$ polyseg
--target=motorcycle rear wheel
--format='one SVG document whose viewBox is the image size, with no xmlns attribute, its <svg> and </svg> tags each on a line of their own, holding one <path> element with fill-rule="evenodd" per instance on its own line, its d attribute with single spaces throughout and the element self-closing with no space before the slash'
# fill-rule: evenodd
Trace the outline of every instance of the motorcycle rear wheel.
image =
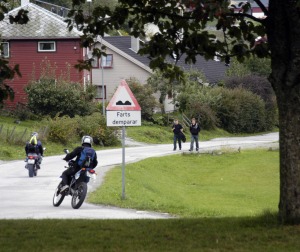
<svg viewBox="0 0 300 252">
<path fill-rule="evenodd" d="M 62 182 L 60 182 L 55 191 L 53 198 L 53 206 L 57 207 L 60 206 L 60 205 L 64 199 L 65 197 L 65 193 L 61 194 L 60 191 L 60 190 L 62 186 Z"/>
<path fill-rule="evenodd" d="M 77 187 L 75 192 L 74 193 L 72 197 L 71 204 L 74 209 L 76 209 L 80 208 L 84 201 L 87 194 L 87 183 L 83 182 L 80 182 Z"/>
<path fill-rule="evenodd" d="M 33 177 L 34 175 L 34 164 L 27 164 L 28 174 L 29 172 L 29 177 Z"/>
</svg>

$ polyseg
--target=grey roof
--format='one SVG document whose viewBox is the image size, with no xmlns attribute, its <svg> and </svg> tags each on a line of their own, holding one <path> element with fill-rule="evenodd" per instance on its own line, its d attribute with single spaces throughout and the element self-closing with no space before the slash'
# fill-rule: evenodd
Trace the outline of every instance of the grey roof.
<svg viewBox="0 0 300 252">
<path fill-rule="evenodd" d="M 14 9 L 7 14 L 4 19 L 0 23 L 0 36 L 5 39 L 25 39 L 40 38 L 44 39 L 51 38 L 49 39 L 60 38 L 79 38 L 80 34 L 75 28 L 70 33 L 67 28 L 67 24 L 62 17 L 32 3 L 28 3 L 27 5 L 20 7 Z M 9 15 L 16 15 L 20 9 L 24 9 L 29 11 L 28 15 L 29 19 L 28 23 L 24 25 L 16 24 L 9 24 Z"/>
<path fill-rule="evenodd" d="M 196 64 L 185 64 L 183 59 L 178 61 L 177 65 L 186 70 L 193 69 L 197 69 L 202 71 L 205 75 L 209 83 L 216 83 L 221 80 L 224 79 L 225 73 L 227 67 L 225 66 L 224 62 L 215 61 L 211 60 L 205 60 L 204 57 L 198 55 Z M 135 59 L 139 61 L 149 67 L 150 59 L 146 56 L 142 56 L 138 54 L 131 49 L 131 36 L 109 36 L 102 38 L 107 42 Z"/>
</svg>

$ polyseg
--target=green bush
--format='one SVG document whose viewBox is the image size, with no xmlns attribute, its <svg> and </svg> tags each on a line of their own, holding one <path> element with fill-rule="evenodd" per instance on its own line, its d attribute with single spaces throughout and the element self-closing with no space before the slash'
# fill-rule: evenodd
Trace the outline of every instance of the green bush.
<svg viewBox="0 0 300 252">
<path fill-rule="evenodd" d="M 117 145 L 119 142 L 119 140 L 116 133 L 116 128 L 112 127 L 107 127 L 106 124 L 106 120 L 101 113 L 95 113 L 91 115 L 83 117 L 76 117 L 78 124 L 78 134 L 81 138 L 84 135 L 88 135 L 92 136 L 95 144 L 99 145 L 110 146 Z"/>
<path fill-rule="evenodd" d="M 231 90 L 227 89 L 222 89 L 222 95 L 221 106 L 218 108 L 217 113 L 218 119 L 219 117 L 221 127 L 231 133 L 250 133 L 261 132 L 266 130 L 266 115 L 265 104 L 263 100 L 258 96 L 249 91 L 241 88 Z"/>
<path fill-rule="evenodd" d="M 31 111 L 39 115 L 48 115 L 54 117 L 59 113 L 62 115 L 68 115 L 73 118 L 75 115 L 79 115 L 83 116 L 92 113 L 95 107 L 93 102 L 95 87 L 91 85 L 87 86 L 86 90 L 78 83 L 70 83 L 63 80 L 56 81 L 49 79 L 42 79 L 37 82 L 32 82 L 24 89 L 28 95 L 28 106 Z"/>
<path fill-rule="evenodd" d="M 61 117 L 57 116 L 52 119 L 52 118 L 45 119 L 44 125 L 45 124 L 49 126 L 48 139 L 51 141 L 63 144 L 66 144 L 71 142 L 76 139 L 78 126 L 77 121 L 76 119 L 73 119 L 68 116 L 63 116 Z"/>
<path fill-rule="evenodd" d="M 277 123 L 278 117 L 277 110 L 276 97 L 271 85 L 267 78 L 263 76 L 258 76 L 251 74 L 253 75 L 248 75 L 240 77 L 233 76 L 225 79 L 225 87 L 233 89 L 239 87 L 250 91 L 255 94 L 259 96 L 264 100 L 265 104 L 265 108 L 267 112 L 266 115 L 266 129 L 271 130 Z"/>
<path fill-rule="evenodd" d="M 251 92 L 241 88 L 230 89 L 218 87 L 199 87 L 199 85 L 189 84 L 188 83 L 177 97 L 177 101 L 179 102 L 180 110 L 190 117 L 195 117 L 199 122 L 202 128 L 206 130 L 214 129 L 216 127 L 220 127 L 231 133 L 252 133 L 265 131 L 271 129 L 270 125 L 273 125 L 268 118 L 265 102 L 257 95 Z"/>
<path fill-rule="evenodd" d="M 200 86 L 196 83 L 187 83 L 182 90 L 180 94 L 179 93 L 176 100 L 179 104 L 179 110 L 184 112 L 189 118 L 195 117 L 199 122 L 202 128 L 203 129 L 208 130 L 213 129 L 219 125 L 219 120 L 217 116 L 217 109 L 220 105 L 220 103 L 222 96 L 220 90 L 221 89 Z"/>
<path fill-rule="evenodd" d="M 84 135 L 88 135 L 92 136 L 95 144 L 98 145 L 110 146 L 117 145 L 119 142 L 116 132 L 116 129 L 112 127 L 107 127 L 105 118 L 103 117 L 101 113 L 94 113 L 93 115 L 87 116 L 82 117 L 78 116 L 71 118 L 68 116 L 63 116 L 61 117 L 57 116 L 54 118 L 48 118 L 44 123 L 49 126 L 48 140 L 55 142 L 65 144 L 78 140 Z"/>
</svg>

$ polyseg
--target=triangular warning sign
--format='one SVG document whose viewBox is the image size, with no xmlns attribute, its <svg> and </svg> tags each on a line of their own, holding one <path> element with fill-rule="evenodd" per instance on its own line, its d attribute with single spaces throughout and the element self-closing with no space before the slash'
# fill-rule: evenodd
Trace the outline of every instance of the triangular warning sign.
<svg viewBox="0 0 300 252">
<path fill-rule="evenodd" d="M 133 94 L 125 80 L 122 80 L 115 93 L 114 94 L 107 107 L 106 110 L 111 111 L 139 111 L 142 109 L 141 108 Z"/>
</svg>

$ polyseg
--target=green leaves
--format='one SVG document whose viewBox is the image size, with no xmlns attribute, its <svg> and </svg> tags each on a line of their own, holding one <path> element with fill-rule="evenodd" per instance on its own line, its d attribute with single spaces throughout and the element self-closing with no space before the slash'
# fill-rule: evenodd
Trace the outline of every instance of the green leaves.
<svg viewBox="0 0 300 252">
<path fill-rule="evenodd" d="M 250 21 L 248 12 L 250 7 L 249 3 L 239 5 L 240 10 L 237 14 L 232 7 L 231 9 L 227 0 L 214 1 L 207 0 L 197 1 L 184 1 L 180 3 L 176 0 L 138 0 L 134 1 L 130 0 L 120 0 L 118 6 L 112 11 L 107 8 L 95 7 L 91 17 L 88 20 L 79 9 L 70 13 L 76 24 L 84 32 L 82 46 L 86 47 L 92 45 L 93 41 L 91 38 L 108 33 L 127 25 L 130 29 L 129 34 L 135 37 L 144 37 L 145 33 L 144 26 L 150 23 L 158 26 L 159 32 L 151 36 L 149 41 L 143 45 L 139 52 L 142 55 L 148 55 L 151 60 L 150 67 L 153 69 L 159 69 L 167 72 L 170 77 L 180 77 L 180 71 L 169 62 L 166 61 L 175 54 L 177 59 L 182 56 L 186 63 L 195 63 L 196 55 L 202 55 L 207 59 L 212 59 L 217 53 L 224 60 L 231 56 L 238 56 L 240 61 L 251 53 L 261 56 L 268 56 L 268 48 L 264 46 L 254 49 L 255 37 L 265 35 L 265 29 L 262 23 L 256 24 Z M 223 32 L 223 36 L 215 36 L 215 33 L 207 29 L 208 21 L 215 23 L 215 29 Z M 73 0 L 74 10 L 81 5 L 77 0 Z M 175 73 L 171 74 L 172 67 Z M 192 7 L 188 12 L 186 8 Z"/>
</svg>

